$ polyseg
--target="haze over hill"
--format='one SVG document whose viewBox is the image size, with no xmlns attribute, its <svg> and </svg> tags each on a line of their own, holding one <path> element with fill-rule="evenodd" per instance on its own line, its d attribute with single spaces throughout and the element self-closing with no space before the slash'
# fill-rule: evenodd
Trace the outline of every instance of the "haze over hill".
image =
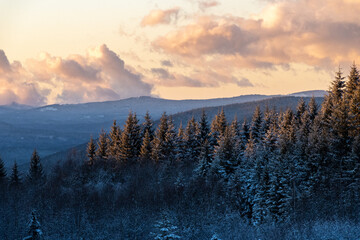
<svg viewBox="0 0 360 240">
<path fill-rule="evenodd" d="M 0 107 L 0 153 L 6 164 L 9 167 L 15 159 L 20 164 L 28 162 L 32 151 L 35 147 L 42 157 L 59 152 L 88 141 L 91 135 L 97 137 L 102 128 L 106 130 L 111 126 L 113 120 L 117 120 L 118 124 L 122 127 L 130 110 L 136 113 L 141 122 L 147 110 L 149 111 L 154 121 L 157 120 L 165 110 L 168 114 L 174 114 L 188 111 L 192 109 L 199 109 L 209 107 L 215 107 L 211 113 L 215 112 L 218 106 L 230 105 L 224 109 L 231 108 L 232 104 L 236 104 L 254 102 L 261 100 L 279 97 L 278 95 L 245 95 L 237 97 L 202 100 L 170 100 L 148 97 L 143 97 L 131 98 L 117 101 L 88 103 L 84 104 L 52 105 L 36 108 L 15 104 Z M 242 105 L 241 107 L 247 109 L 245 116 L 249 117 L 256 103 Z M 296 93 L 306 97 L 314 95 L 313 91 L 308 92 Z M 280 104 L 280 98 L 274 106 Z M 186 117 L 189 112 L 182 115 Z M 232 114 L 228 115 L 232 120 Z M 238 114 L 239 119 L 243 116 Z"/>
</svg>

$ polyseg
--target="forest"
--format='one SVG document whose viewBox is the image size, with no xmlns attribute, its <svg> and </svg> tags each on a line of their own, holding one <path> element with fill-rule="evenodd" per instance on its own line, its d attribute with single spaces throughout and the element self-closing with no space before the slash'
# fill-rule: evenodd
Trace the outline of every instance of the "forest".
<svg viewBox="0 0 360 240">
<path fill-rule="evenodd" d="M 22 239 L 221 239 L 360 239 L 360 81 L 359 72 L 355 63 L 346 77 L 340 69 L 336 73 L 322 104 L 318 105 L 313 97 L 309 103 L 300 100 L 295 111 L 266 108 L 262 113 L 257 106 L 250 120 L 227 119 L 224 110 L 220 109 L 214 119 L 209 119 L 204 110 L 200 119 L 191 118 L 185 123 L 176 128 L 171 115 L 163 114 L 158 124 L 154 123 L 149 112 L 141 122 L 135 112 L 130 112 L 125 125 L 121 127 L 115 121 L 109 132 L 102 131 L 98 137 L 91 138 L 87 146 L 87 156 L 82 156 L 75 151 L 49 171 L 43 170 L 39 154 L 34 150 L 28 172 L 20 173 L 16 161 L 8 173 L 0 159 L 0 238 L 5 240 Z"/>
</svg>

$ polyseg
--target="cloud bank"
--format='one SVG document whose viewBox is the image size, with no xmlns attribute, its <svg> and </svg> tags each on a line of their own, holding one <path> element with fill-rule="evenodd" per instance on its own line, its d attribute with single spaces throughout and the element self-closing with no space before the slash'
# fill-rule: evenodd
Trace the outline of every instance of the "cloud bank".
<svg viewBox="0 0 360 240">
<path fill-rule="evenodd" d="M 0 105 L 8 104 L 12 102 L 37 106 L 52 103 L 72 103 L 113 100 L 136 96 L 151 95 L 152 85 L 144 82 L 141 75 L 130 71 L 126 68 L 123 60 L 114 52 L 109 49 L 105 44 L 95 48 L 89 49 L 86 55 L 72 55 L 66 58 L 56 57 L 46 53 L 42 54 L 39 58 L 27 60 L 24 66 L 18 62 L 10 64 L 3 50 L 0 50 Z"/>
<path fill-rule="evenodd" d="M 247 68 L 270 67 L 277 65 L 287 65 L 291 63 L 301 63 L 313 66 L 326 67 L 332 66 L 357 59 L 360 54 L 359 42 L 360 36 L 360 2 L 353 0 L 335 0 L 331 1 L 323 0 L 299 0 L 295 1 L 273 1 L 257 16 L 245 18 L 230 16 L 200 16 L 192 23 L 181 27 L 160 37 L 152 43 L 155 49 L 161 50 L 165 53 L 187 58 L 213 56 L 218 56 L 219 61 L 233 59 L 237 67 Z"/>
</svg>

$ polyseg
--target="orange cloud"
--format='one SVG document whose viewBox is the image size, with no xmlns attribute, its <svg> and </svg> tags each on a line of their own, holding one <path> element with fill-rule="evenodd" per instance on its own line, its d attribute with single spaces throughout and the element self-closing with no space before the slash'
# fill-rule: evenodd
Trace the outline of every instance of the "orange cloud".
<svg viewBox="0 0 360 240">
<path fill-rule="evenodd" d="M 25 67 L 17 62 L 10 64 L 3 51 L 0 50 L 0 104 L 8 104 L 12 102 L 33 105 L 40 105 L 57 102 L 58 103 L 72 103 L 113 100 L 135 96 L 150 95 L 152 87 L 151 85 L 142 81 L 141 75 L 130 71 L 126 68 L 124 61 L 114 52 L 109 49 L 106 45 L 90 49 L 85 56 L 79 55 L 73 55 L 66 58 L 54 57 L 47 53 L 43 54 L 37 59 L 30 59 L 26 61 Z"/>
<path fill-rule="evenodd" d="M 274 65 L 286 65 L 292 63 L 302 63 L 315 66 L 326 67 L 337 65 L 341 63 L 359 59 L 360 51 L 359 45 L 360 33 L 360 2 L 351 0 L 336 0 L 332 1 L 322 0 L 300 0 L 296 1 L 279 1 L 271 2 L 267 8 L 260 14 L 251 18 L 209 16 L 199 18 L 192 24 L 187 25 L 158 38 L 153 43 L 154 47 L 168 53 L 190 59 L 194 57 L 202 58 L 202 63 L 209 56 L 216 56 L 219 63 L 229 58 L 238 60 L 232 64 L 242 68 L 255 67 L 270 67 Z"/>
<path fill-rule="evenodd" d="M 153 10 L 146 16 L 142 19 L 141 24 L 143 26 L 152 26 L 160 24 L 167 24 L 171 23 L 172 20 L 177 18 L 179 10 L 181 10 L 178 8 L 171 8 L 173 9 L 163 10 Z"/>
</svg>

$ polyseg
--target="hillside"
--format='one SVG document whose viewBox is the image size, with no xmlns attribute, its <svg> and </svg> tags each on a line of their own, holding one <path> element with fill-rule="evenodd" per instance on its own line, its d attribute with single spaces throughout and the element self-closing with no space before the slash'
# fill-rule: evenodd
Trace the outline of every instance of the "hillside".
<svg viewBox="0 0 360 240">
<path fill-rule="evenodd" d="M 255 101 L 273 97 L 264 95 L 245 95 L 237 97 L 202 100 L 171 100 L 149 97 L 138 97 L 115 101 L 87 103 L 83 104 L 52 105 L 36 108 L 32 108 L 28 106 L 13 104 L 6 106 L 0 106 L 0 155 L 4 160 L 6 165 L 10 166 L 15 159 L 20 164 L 30 161 L 29 158 L 35 147 L 39 152 L 40 156 L 47 156 L 65 150 L 82 143 L 87 142 L 91 135 L 97 136 L 102 128 L 107 129 L 111 126 L 113 120 L 118 120 L 118 125 L 123 126 L 129 111 L 136 112 L 139 119 L 142 120 L 145 113 L 149 110 L 154 120 L 158 119 L 165 110 L 169 114 L 181 112 L 196 108 L 200 108 L 212 106 L 220 106 L 228 104 Z"/>
</svg>

